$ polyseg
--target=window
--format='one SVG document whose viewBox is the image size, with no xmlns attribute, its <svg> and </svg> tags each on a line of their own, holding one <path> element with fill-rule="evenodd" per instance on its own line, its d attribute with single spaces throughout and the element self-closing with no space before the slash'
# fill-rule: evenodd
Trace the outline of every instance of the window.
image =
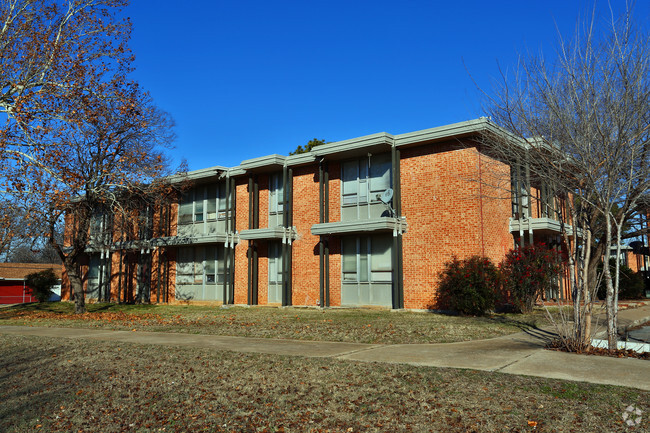
<svg viewBox="0 0 650 433">
<path fill-rule="evenodd" d="M 348 237 L 342 238 L 342 276 L 344 282 L 390 282 L 392 279 L 392 255 L 391 257 L 392 238 L 388 235 L 373 235 L 369 236 Z"/>
<path fill-rule="evenodd" d="M 282 281 L 282 276 L 283 272 L 282 265 L 282 254 L 281 256 L 282 247 L 279 242 L 274 242 L 269 244 L 269 282 L 273 284 L 280 284 Z"/>
<path fill-rule="evenodd" d="M 275 214 L 279 214 L 283 212 L 284 208 L 284 198 L 283 183 L 283 179 L 281 174 L 275 174 L 270 177 L 269 193 L 270 195 L 270 212 Z"/>
<path fill-rule="evenodd" d="M 198 187 L 194 192 L 194 222 L 202 222 L 204 219 L 204 206 L 205 192 L 206 188 L 204 187 Z"/>
<path fill-rule="evenodd" d="M 342 171 L 343 181 L 343 198 L 342 202 L 344 206 L 370 203 L 379 201 L 377 195 L 391 187 L 392 182 L 391 175 L 391 163 L 389 154 L 381 154 L 358 160 L 350 161 L 343 163 Z"/>
<path fill-rule="evenodd" d="M 206 221 L 222 220 L 226 218 L 226 182 L 220 182 L 216 184 L 198 186 L 193 189 L 186 192 L 182 197 L 179 209 L 179 223 L 200 223 Z M 230 196 L 232 201 L 233 194 L 232 190 Z"/>
<path fill-rule="evenodd" d="M 100 238 L 104 234 L 103 232 L 105 228 L 105 212 L 100 210 L 93 214 L 92 214 L 90 222 L 90 232 L 91 238 L 96 239 Z"/>
<path fill-rule="evenodd" d="M 269 283 L 268 286 L 267 301 L 270 303 L 278 303 L 282 302 L 283 263 L 282 258 L 282 244 L 279 242 L 270 242 L 268 248 L 268 279 Z"/>
<path fill-rule="evenodd" d="M 205 284 L 215 284 L 216 280 L 215 276 L 217 255 L 216 247 L 212 246 L 206 246 L 205 249 L 205 260 L 203 268 L 203 271 L 205 275 Z"/>
<path fill-rule="evenodd" d="M 215 220 L 217 217 L 217 184 L 212 184 L 207 187 L 206 210 L 206 220 L 210 221 L 211 220 Z"/>
<path fill-rule="evenodd" d="M 224 246 L 210 245 L 209 246 L 191 247 L 180 248 L 177 263 L 177 284 L 182 285 L 207 285 L 222 284 L 225 280 Z"/>
<path fill-rule="evenodd" d="M 179 223 L 191 223 L 193 220 L 193 191 L 189 191 L 182 195 L 181 203 L 179 209 Z"/>
<path fill-rule="evenodd" d="M 521 164 L 517 164 L 511 168 L 511 178 L 512 204 L 513 217 L 518 218 L 520 211 L 525 219 L 529 215 L 528 203 L 529 197 L 529 191 L 525 181 L 524 180 L 525 168 Z"/>
<path fill-rule="evenodd" d="M 284 226 L 284 199 L 285 201 L 283 186 L 283 178 L 282 173 L 271 175 L 269 179 L 269 227 Z"/>
</svg>

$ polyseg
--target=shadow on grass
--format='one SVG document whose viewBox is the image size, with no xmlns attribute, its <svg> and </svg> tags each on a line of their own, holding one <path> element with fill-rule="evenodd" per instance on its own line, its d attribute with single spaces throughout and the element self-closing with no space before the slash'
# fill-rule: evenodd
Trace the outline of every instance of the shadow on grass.
<svg viewBox="0 0 650 433">
<path fill-rule="evenodd" d="M 0 378 L 0 389 L 3 389 L 3 403 L 0 407 L 0 431 L 32 431 L 43 424 L 43 415 L 54 412 L 60 407 L 73 405 L 77 398 L 72 390 L 93 379 L 83 370 L 70 367 L 63 359 L 65 355 L 65 348 L 59 347 L 56 343 L 42 342 L 43 340 L 23 338 L 32 344 L 7 344 L 3 349 L 3 355 L 0 361 L 0 371 L 4 371 Z M 61 372 L 65 372 L 74 379 L 61 380 Z"/>
<path fill-rule="evenodd" d="M 37 303 L 19 304 L 2 308 L 0 311 L 0 318 L 8 319 L 17 317 L 22 313 L 36 313 L 40 312 L 57 314 L 61 315 L 68 314 L 73 314 L 74 310 L 74 303 L 70 302 L 46 302 L 42 303 Z M 154 304 L 118 303 L 87 303 L 86 308 L 88 313 L 108 312 L 121 312 L 119 311 L 130 312 L 147 311 L 158 307 Z"/>
<path fill-rule="evenodd" d="M 524 317 L 520 318 L 515 318 L 504 316 L 493 316 L 486 319 L 495 323 L 504 324 L 518 328 L 524 333 L 541 341 L 545 342 L 549 342 L 556 339 L 558 337 L 557 333 L 538 327 L 535 318 L 528 318 Z"/>
</svg>

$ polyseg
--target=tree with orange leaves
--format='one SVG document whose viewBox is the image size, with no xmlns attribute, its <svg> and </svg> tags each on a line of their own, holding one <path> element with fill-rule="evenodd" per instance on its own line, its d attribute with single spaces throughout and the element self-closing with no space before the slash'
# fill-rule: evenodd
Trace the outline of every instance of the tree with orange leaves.
<svg viewBox="0 0 650 433">
<path fill-rule="evenodd" d="M 154 204 L 171 189 L 162 180 L 169 172 L 163 149 L 173 141 L 172 122 L 167 114 L 157 109 L 149 95 L 130 79 L 133 57 L 127 45 L 131 28 L 129 19 L 118 19 L 118 13 L 127 4 L 127 0 L 6 0 L 0 7 L 0 111 L 6 120 L 0 130 L 0 188 L 7 199 L 24 203 L 34 236 L 45 234 L 63 261 L 74 296 L 76 313 L 85 313 L 85 296 L 78 264 L 90 244 L 90 221 L 98 211 L 132 213 L 124 203 L 138 197 L 138 201 Z M 72 215 L 73 227 L 66 234 L 65 245 L 52 234 L 65 213 Z"/>
</svg>

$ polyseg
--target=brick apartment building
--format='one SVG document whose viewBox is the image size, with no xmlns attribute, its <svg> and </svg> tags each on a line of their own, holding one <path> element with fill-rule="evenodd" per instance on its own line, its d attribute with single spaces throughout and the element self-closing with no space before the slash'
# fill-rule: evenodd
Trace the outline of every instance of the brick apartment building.
<svg viewBox="0 0 650 433">
<path fill-rule="evenodd" d="M 454 254 L 461 258 L 479 254 L 498 262 L 517 243 L 538 240 L 559 244 L 560 225 L 555 216 L 563 203 L 544 185 L 531 185 L 523 167 L 496 160 L 481 150 L 480 138 L 484 132 L 504 133 L 487 119 L 483 118 L 400 135 L 381 133 L 318 146 L 306 153 L 288 156 L 274 154 L 247 160 L 235 167 L 211 167 L 186 174 L 192 186 L 177 204 L 151 212 L 148 229 L 140 231 L 138 239 L 113 243 L 110 248 L 90 253 L 84 268 L 87 298 L 112 301 L 199 302 L 257 305 L 332 306 L 374 306 L 417 309 L 436 308 L 437 275 Z M 563 286 L 547 296 L 565 298 Z M 69 285 L 64 285 L 64 297 L 69 297 Z"/>
</svg>

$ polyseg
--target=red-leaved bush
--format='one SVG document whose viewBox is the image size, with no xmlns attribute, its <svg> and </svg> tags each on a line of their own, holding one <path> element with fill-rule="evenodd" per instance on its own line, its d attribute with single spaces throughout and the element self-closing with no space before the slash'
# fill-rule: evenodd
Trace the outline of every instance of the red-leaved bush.
<svg viewBox="0 0 650 433">
<path fill-rule="evenodd" d="M 503 278 L 504 288 L 508 293 L 513 306 L 520 312 L 531 312 L 536 300 L 542 296 L 545 290 L 555 287 L 558 283 L 557 279 L 562 269 L 561 255 L 555 250 L 549 248 L 543 243 L 532 244 L 510 250 L 500 266 Z"/>
</svg>

